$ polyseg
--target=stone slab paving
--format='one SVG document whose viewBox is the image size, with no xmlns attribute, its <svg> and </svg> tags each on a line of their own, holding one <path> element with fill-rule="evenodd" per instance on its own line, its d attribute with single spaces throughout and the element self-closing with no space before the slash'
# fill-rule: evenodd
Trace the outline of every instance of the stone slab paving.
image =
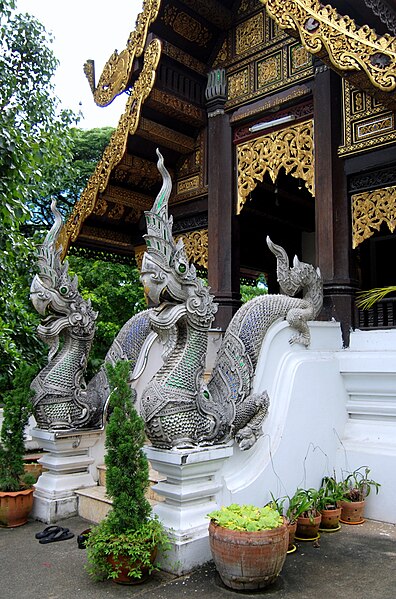
<svg viewBox="0 0 396 599">
<path fill-rule="evenodd" d="M 58 523 L 75 533 L 75 537 L 69 540 L 42 545 L 35 538 L 35 534 L 47 525 L 36 521 L 15 529 L 0 529 L 0 599 L 102 599 L 112 597 L 148 599 L 230 599 L 240 596 L 255 597 L 265 596 L 283 599 L 396 599 L 396 525 L 367 521 L 361 526 L 343 526 L 340 532 L 328 534 L 324 533 L 318 542 L 299 543 L 296 552 L 288 556 L 278 583 L 266 591 L 238 593 L 224 588 L 211 561 L 192 574 L 177 578 L 167 573 L 159 572 L 143 585 L 125 586 L 109 582 L 98 583 L 91 580 L 84 568 L 86 561 L 85 551 L 78 548 L 76 538 L 79 533 L 89 526 L 89 522 L 79 517 L 73 517 Z"/>
</svg>

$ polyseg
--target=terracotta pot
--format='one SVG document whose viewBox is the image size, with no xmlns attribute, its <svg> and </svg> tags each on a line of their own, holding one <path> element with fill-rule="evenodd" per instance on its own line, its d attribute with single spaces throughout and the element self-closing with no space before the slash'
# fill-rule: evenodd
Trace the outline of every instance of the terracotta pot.
<svg viewBox="0 0 396 599">
<path fill-rule="evenodd" d="M 34 488 L 14 492 L 0 492 L 0 527 L 15 527 L 20 526 L 26 523 L 33 506 L 33 496 Z"/>
<path fill-rule="evenodd" d="M 363 516 L 364 512 L 365 501 L 352 502 L 340 501 L 342 511 L 341 512 L 341 522 L 348 524 L 353 524 L 362 523 L 364 520 Z"/>
<path fill-rule="evenodd" d="M 212 555 L 218 572 L 224 584 L 228 587 L 238 590 L 261 589 L 266 587 L 275 582 L 281 571 L 287 554 L 289 537 L 286 519 L 284 519 L 284 523 L 276 529 L 252 532 L 240 531 L 235 531 L 222 527 L 211 521 L 209 527 L 209 538 Z"/>
<path fill-rule="evenodd" d="M 138 560 L 132 563 L 128 557 L 120 556 L 116 559 L 111 554 L 106 560 L 114 567 L 122 566 L 119 574 L 116 578 L 112 579 L 114 583 L 129 585 L 135 585 L 140 584 L 146 581 L 150 575 L 150 571 L 148 567 L 141 567 L 141 577 L 139 578 L 128 576 L 128 573 L 131 567 L 135 567 L 139 564 Z M 150 560 L 153 565 L 157 554 L 157 547 L 152 552 Z"/>
<path fill-rule="evenodd" d="M 339 528 L 339 522 L 341 514 L 341 507 L 331 509 L 321 510 L 321 514 L 322 518 L 321 521 L 320 528 L 326 530 L 333 530 Z"/>
<path fill-rule="evenodd" d="M 321 521 L 321 515 L 320 513 L 312 518 L 300 516 L 298 517 L 297 522 L 296 538 L 305 539 L 303 540 L 315 539 L 317 538 Z"/>
<path fill-rule="evenodd" d="M 289 536 L 288 545 L 288 551 L 291 551 L 294 547 L 294 538 L 296 533 L 297 525 L 297 521 L 291 522 L 293 523 L 288 522 L 287 527 L 288 525 L 288 532 Z"/>
</svg>

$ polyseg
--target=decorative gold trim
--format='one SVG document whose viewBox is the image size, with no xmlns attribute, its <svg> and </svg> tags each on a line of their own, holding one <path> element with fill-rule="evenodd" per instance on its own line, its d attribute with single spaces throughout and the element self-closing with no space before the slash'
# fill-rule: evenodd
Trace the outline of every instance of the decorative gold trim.
<svg viewBox="0 0 396 599">
<path fill-rule="evenodd" d="M 59 245 L 63 247 L 62 258 L 66 254 L 71 241 L 75 241 L 84 221 L 93 211 L 98 194 L 105 191 L 112 170 L 121 160 L 125 152 L 128 135 L 133 135 L 138 126 L 142 106 L 154 85 L 156 70 L 161 56 L 161 42 L 154 38 L 145 51 L 143 68 L 132 89 L 126 105 L 126 109 L 119 121 L 117 128 L 111 137 L 110 141 L 79 199 L 75 205 L 72 213 L 59 234 Z"/>
<path fill-rule="evenodd" d="M 175 238 L 176 242 L 180 239 L 183 239 L 188 259 L 196 265 L 208 269 L 208 229 L 202 229 L 200 230 L 194 231 L 180 235 Z M 135 247 L 135 257 L 138 268 L 140 269 L 144 253 L 146 249 L 145 245 Z"/>
<path fill-rule="evenodd" d="M 280 168 L 284 168 L 287 174 L 304 181 L 307 189 L 314 197 L 314 159 L 313 120 L 305 122 L 280 130 L 244 143 L 237 146 L 238 182 L 238 197 L 237 214 L 240 213 L 249 195 L 255 188 L 258 181 L 263 181 L 264 176 L 267 171 L 274 183 L 276 181 Z"/>
<path fill-rule="evenodd" d="M 352 195 L 352 222 L 353 248 L 355 248 L 366 239 L 372 236 L 375 231 L 379 231 L 383 222 L 387 225 L 392 234 L 396 226 L 396 186 L 389 187 Z"/>
<path fill-rule="evenodd" d="M 365 92 L 354 87 L 343 79 L 344 140 L 338 151 L 340 156 L 344 156 L 350 154 L 355 154 L 376 147 L 382 147 L 396 141 L 396 113 L 390 111 L 373 96 Z"/>
<path fill-rule="evenodd" d="M 126 48 L 119 55 L 116 49 L 105 65 L 96 88 L 95 84 L 94 61 L 87 61 L 84 66 L 84 71 L 90 84 L 95 103 L 99 106 L 107 106 L 113 101 L 115 97 L 124 92 L 127 88 L 133 67 L 134 60 L 143 54 L 149 27 L 157 18 L 160 7 L 161 0 L 144 0 L 143 5 L 143 10 L 138 16 L 136 21 L 135 30 L 130 33 Z"/>
<path fill-rule="evenodd" d="M 392 92 L 396 87 L 396 39 L 388 34 L 379 37 L 375 31 L 366 25 L 359 27 L 350 17 L 339 15 L 336 10 L 329 5 L 324 6 L 317 0 L 280 0 L 261 0 L 267 12 L 281 28 L 286 30 L 291 35 L 299 38 L 304 47 L 312 54 L 316 54 L 323 59 L 328 58 L 334 67 L 343 72 L 348 71 L 353 81 L 353 72 L 364 72 L 373 86 L 384 92 Z"/>
</svg>

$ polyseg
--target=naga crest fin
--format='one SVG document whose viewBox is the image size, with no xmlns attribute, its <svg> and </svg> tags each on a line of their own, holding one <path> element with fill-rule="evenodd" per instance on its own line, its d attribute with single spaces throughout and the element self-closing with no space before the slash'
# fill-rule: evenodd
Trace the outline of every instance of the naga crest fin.
<svg viewBox="0 0 396 599">
<path fill-rule="evenodd" d="M 55 217 L 54 222 L 50 230 L 47 234 L 43 243 L 39 248 L 38 263 L 39 274 L 42 281 L 49 287 L 55 287 L 64 269 L 61 262 L 60 258 L 62 247 L 57 248 L 57 242 L 63 223 L 62 217 L 56 206 L 56 201 L 54 198 L 51 203 L 51 210 Z"/>
<path fill-rule="evenodd" d="M 173 218 L 168 216 L 168 207 L 169 199 L 172 189 L 172 184 L 170 175 L 165 166 L 163 157 L 157 148 L 158 161 L 157 167 L 162 176 L 163 182 L 161 189 L 155 200 L 151 210 L 145 212 L 147 228 L 147 233 L 144 237 L 146 242 L 147 250 L 147 254 L 152 256 L 158 264 L 174 269 L 178 275 L 184 278 L 195 278 L 195 269 L 190 266 L 185 250 L 184 243 L 180 238 L 176 244 L 172 234 Z"/>
</svg>

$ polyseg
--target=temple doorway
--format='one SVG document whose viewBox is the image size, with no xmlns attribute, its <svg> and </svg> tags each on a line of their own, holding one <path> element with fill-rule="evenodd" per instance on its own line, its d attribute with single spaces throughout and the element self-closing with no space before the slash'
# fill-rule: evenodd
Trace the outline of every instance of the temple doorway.
<svg viewBox="0 0 396 599">
<path fill-rule="evenodd" d="M 309 192 L 302 181 L 286 174 L 281 168 L 274 184 L 269 176 L 266 172 L 263 179 L 250 194 L 241 212 L 238 216 L 240 228 L 240 266 L 241 278 L 253 282 L 264 272 L 267 279 L 269 293 L 277 293 L 279 289 L 276 278 L 276 261 L 266 245 L 266 237 L 269 236 L 273 242 L 285 248 L 291 261 L 296 254 L 301 261 L 316 264 L 315 253 L 315 200 Z"/>
</svg>

